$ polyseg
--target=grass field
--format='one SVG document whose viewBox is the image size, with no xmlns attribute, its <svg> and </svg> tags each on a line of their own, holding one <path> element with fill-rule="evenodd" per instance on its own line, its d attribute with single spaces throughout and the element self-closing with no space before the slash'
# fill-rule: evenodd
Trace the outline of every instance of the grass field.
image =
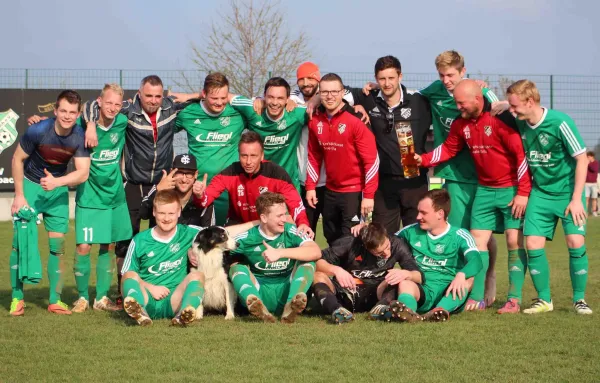
<svg viewBox="0 0 600 383">
<path fill-rule="evenodd" d="M 240 318 L 228 323 L 222 317 L 210 316 L 188 328 L 170 328 L 168 320 L 156 321 L 151 328 L 139 328 L 122 313 L 89 312 L 68 317 L 52 315 L 46 312 L 48 290 L 46 278 L 39 286 L 27 286 L 25 293 L 27 305 L 25 317 L 15 318 L 9 317 L 10 293 L 8 266 L 11 231 L 10 224 L 0 223 L 0 240 L 4 247 L 0 262 L 0 302 L 0 382 L 42 381 L 197 381 L 220 382 L 249 381 L 328 381 L 345 382 L 417 381 L 446 382 L 498 381 L 511 382 L 600 381 L 600 321 L 600 284 L 596 276 L 600 266 L 596 239 L 600 232 L 600 220 L 592 220 L 589 226 L 587 245 L 591 270 L 587 298 L 589 305 L 598 312 L 588 317 L 576 316 L 572 310 L 567 254 L 560 226 L 555 241 L 548 246 L 551 268 L 555 312 L 537 316 L 517 315 L 498 316 L 491 309 L 481 313 L 462 313 L 446 323 L 421 323 L 413 325 L 371 322 L 362 314 L 351 324 L 340 326 L 330 325 L 322 316 L 302 317 L 293 325 L 267 325 L 248 318 Z M 72 268 L 74 241 L 72 224 L 68 235 L 63 300 L 70 303 L 77 299 Z M 503 303 L 507 288 L 506 253 L 503 241 L 499 237 L 498 284 L 498 306 Z M 526 303 L 535 295 L 528 275 L 524 295 Z M 43 258 L 47 258 L 47 239 L 40 233 L 40 242 Z"/>
</svg>

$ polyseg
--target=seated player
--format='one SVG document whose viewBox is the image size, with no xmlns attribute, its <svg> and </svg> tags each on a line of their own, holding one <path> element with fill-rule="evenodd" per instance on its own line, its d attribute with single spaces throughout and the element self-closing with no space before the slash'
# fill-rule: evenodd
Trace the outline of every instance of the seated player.
<svg viewBox="0 0 600 383">
<path fill-rule="evenodd" d="M 315 269 L 314 262 L 321 257 L 320 247 L 306 235 L 300 235 L 297 228 L 286 221 L 286 207 L 284 195 L 266 191 L 256 199 L 256 209 L 261 221 L 258 226 L 236 236 L 239 247 L 232 254 L 232 265 L 228 273 L 242 304 L 247 307 L 250 313 L 266 322 L 275 322 L 273 314 L 280 315 L 282 323 L 293 323 L 298 315 L 305 309 L 307 302 L 306 292 L 312 283 Z"/>
<path fill-rule="evenodd" d="M 451 226 L 447 220 L 450 209 L 450 197 L 446 189 L 430 190 L 420 200 L 418 206 L 418 224 L 409 225 L 397 233 L 398 237 L 404 239 L 412 250 L 413 255 L 423 274 L 423 283 L 419 284 L 407 279 L 399 283 L 399 300 L 391 302 L 390 309 L 393 318 L 408 322 L 418 321 L 423 319 L 433 321 L 447 321 L 451 314 L 462 311 L 473 284 L 473 278 L 482 268 L 481 256 L 471 235 L 467 230 Z M 422 318 L 419 314 L 425 314 Z"/>
<path fill-rule="evenodd" d="M 157 223 L 155 227 L 138 234 L 131 241 L 123 267 L 122 291 L 125 293 L 124 308 L 128 315 L 144 326 L 152 324 L 152 320 L 171 317 L 173 325 L 186 325 L 194 321 L 197 307 L 202 303 L 204 292 L 203 284 L 204 276 L 201 272 L 187 273 L 187 253 L 195 237 L 202 228 L 195 226 L 189 226 L 178 224 L 181 208 L 179 197 L 174 190 L 163 190 L 156 193 L 153 214 Z M 230 232 L 237 233 L 249 229 L 254 223 L 248 223 L 229 228 Z"/>
<path fill-rule="evenodd" d="M 353 320 L 353 312 L 363 312 L 371 310 L 371 317 L 377 319 L 389 312 L 386 307 L 397 295 L 397 285 L 406 279 L 421 284 L 421 273 L 406 243 L 393 235 L 389 235 L 381 223 L 373 223 L 361 229 L 358 238 L 347 236 L 335 241 L 332 246 L 322 251 L 322 259 L 317 261 L 313 286 L 314 294 L 327 314 L 331 315 L 333 322 L 340 324 Z M 398 262 L 402 269 L 393 268 Z"/>
</svg>

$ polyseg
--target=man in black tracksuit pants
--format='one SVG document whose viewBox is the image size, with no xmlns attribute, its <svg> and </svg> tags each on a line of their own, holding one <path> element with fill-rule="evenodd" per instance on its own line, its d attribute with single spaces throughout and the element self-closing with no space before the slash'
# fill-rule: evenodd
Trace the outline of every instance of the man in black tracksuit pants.
<svg viewBox="0 0 600 383">
<path fill-rule="evenodd" d="M 427 136 L 431 123 L 431 114 L 429 104 L 420 94 L 409 93 L 404 86 L 400 84 L 402 77 L 400 63 L 398 59 L 392 56 L 386 56 L 378 59 L 375 65 L 375 76 L 380 89 L 373 90 L 366 96 L 360 88 L 348 88 L 351 92 L 355 105 L 362 105 L 369 115 L 370 119 L 370 127 L 375 136 L 380 161 L 379 174 L 379 186 L 375 195 L 373 221 L 383 224 L 389 233 L 394 233 L 400 229 L 400 223 L 405 226 L 415 223 L 418 212 L 417 205 L 420 198 L 428 189 L 427 169 L 421 167 L 419 176 L 412 178 L 405 178 L 401 160 L 399 146 L 394 127 L 397 122 L 406 122 L 411 126 L 416 154 L 426 153 L 425 147 Z"/>
</svg>

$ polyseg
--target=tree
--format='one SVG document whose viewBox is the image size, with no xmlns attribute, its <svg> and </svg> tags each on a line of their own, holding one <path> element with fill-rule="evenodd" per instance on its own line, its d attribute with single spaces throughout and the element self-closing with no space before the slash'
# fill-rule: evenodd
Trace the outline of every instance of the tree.
<svg viewBox="0 0 600 383">
<path fill-rule="evenodd" d="M 225 15 L 220 14 L 221 24 L 212 23 L 210 33 L 205 37 L 201 46 L 192 43 L 193 61 L 200 71 L 205 73 L 219 71 L 227 76 L 232 91 L 249 96 L 261 94 L 265 82 L 271 76 L 285 77 L 294 73 L 298 65 L 309 58 L 306 35 L 303 31 L 293 37 L 286 29 L 285 16 L 279 6 L 279 2 L 264 0 L 255 6 L 254 1 L 231 0 L 229 13 Z M 191 84 L 186 79 L 188 87 Z"/>
</svg>

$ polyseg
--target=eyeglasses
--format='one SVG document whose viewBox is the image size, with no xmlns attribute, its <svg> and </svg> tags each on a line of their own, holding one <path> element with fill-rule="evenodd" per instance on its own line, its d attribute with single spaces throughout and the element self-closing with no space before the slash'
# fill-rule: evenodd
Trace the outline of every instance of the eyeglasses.
<svg viewBox="0 0 600 383">
<path fill-rule="evenodd" d="M 174 175 L 184 178 L 194 178 L 195 174 L 195 173 L 182 172 L 178 172 Z"/>
<path fill-rule="evenodd" d="M 342 90 L 323 91 L 320 91 L 320 94 L 324 97 L 328 97 L 326 96 L 330 95 L 334 97 L 337 97 L 340 93 L 344 91 L 344 89 L 340 89 Z"/>
<path fill-rule="evenodd" d="M 385 131 L 386 135 L 387 134 L 391 133 L 394 127 L 395 120 L 394 117 L 394 113 L 390 112 L 386 114 L 386 118 L 388 123 L 388 125 Z"/>
</svg>

